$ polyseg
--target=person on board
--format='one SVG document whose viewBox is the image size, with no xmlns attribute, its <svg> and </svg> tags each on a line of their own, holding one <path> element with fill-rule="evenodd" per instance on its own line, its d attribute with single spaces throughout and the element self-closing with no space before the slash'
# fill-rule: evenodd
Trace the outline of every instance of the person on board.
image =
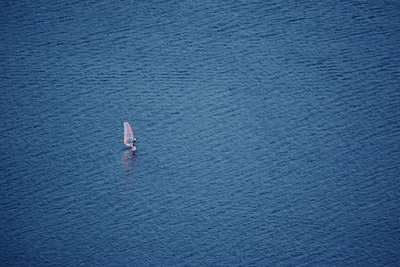
<svg viewBox="0 0 400 267">
<path fill-rule="evenodd" d="M 136 151 L 136 139 L 133 139 L 132 144 L 132 151 Z"/>
</svg>

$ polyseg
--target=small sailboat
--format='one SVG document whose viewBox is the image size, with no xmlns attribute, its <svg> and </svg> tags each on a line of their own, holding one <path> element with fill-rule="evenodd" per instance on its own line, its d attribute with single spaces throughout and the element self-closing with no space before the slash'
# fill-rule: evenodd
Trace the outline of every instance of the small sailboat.
<svg viewBox="0 0 400 267">
<path fill-rule="evenodd" d="M 132 151 L 136 151 L 136 139 L 134 135 L 134 133 L 130 124 L 128 123 L 130 122 L 124 122 L 124 144 L 127 146 L 132 148 Z"/>
</svg>

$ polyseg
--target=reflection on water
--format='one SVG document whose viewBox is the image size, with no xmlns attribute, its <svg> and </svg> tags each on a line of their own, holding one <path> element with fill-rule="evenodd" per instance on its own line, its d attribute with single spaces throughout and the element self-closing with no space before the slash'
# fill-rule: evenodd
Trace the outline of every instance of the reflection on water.
<svg viewBox="0 0 400 267">
<path fill-rule="evenodd" d="M 129 149 L 130 150 L 125 150 L 122 154 L 122 161 L 123 167 L 125 174 L 127 174 L 131 172 L 133 170 L 134 166 L 134 162 L 136 157 L 136 153 L 132 151 Z"/>
</svg>

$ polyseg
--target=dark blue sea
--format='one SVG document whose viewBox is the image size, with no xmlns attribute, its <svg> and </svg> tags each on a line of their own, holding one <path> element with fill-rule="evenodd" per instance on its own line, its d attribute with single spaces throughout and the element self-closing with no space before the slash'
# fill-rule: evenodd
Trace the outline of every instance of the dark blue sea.
<svg viewBox="0 0 400 267">
<path fill-rule="evenodd" d="M 395 0 L 369 1 L 210 1 L 117 1 L 28 1 L 0 1 L 0 266 L 400 266 L 400 2 Z M 123 147 L 123 121 L 130 121 L 137 137 L 137 154 Z"/>
</svg>

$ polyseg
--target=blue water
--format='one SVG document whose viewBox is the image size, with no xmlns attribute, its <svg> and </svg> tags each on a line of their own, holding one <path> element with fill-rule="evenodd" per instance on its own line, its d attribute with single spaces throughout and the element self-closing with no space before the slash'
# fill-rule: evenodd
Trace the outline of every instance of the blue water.
<svg viewBox="0 0 400 267">
<path fill-rule="evenodd" d="M 0 266 L 276 266 L 366 266 L 400 266 L 400 5 L 398 1 L 96 1 L 0 1 L 0 204 Z M 122 147 L 123 120 L 131 121 L 138 141 L 138 152 L 134 155 Z"/>
</svg>

